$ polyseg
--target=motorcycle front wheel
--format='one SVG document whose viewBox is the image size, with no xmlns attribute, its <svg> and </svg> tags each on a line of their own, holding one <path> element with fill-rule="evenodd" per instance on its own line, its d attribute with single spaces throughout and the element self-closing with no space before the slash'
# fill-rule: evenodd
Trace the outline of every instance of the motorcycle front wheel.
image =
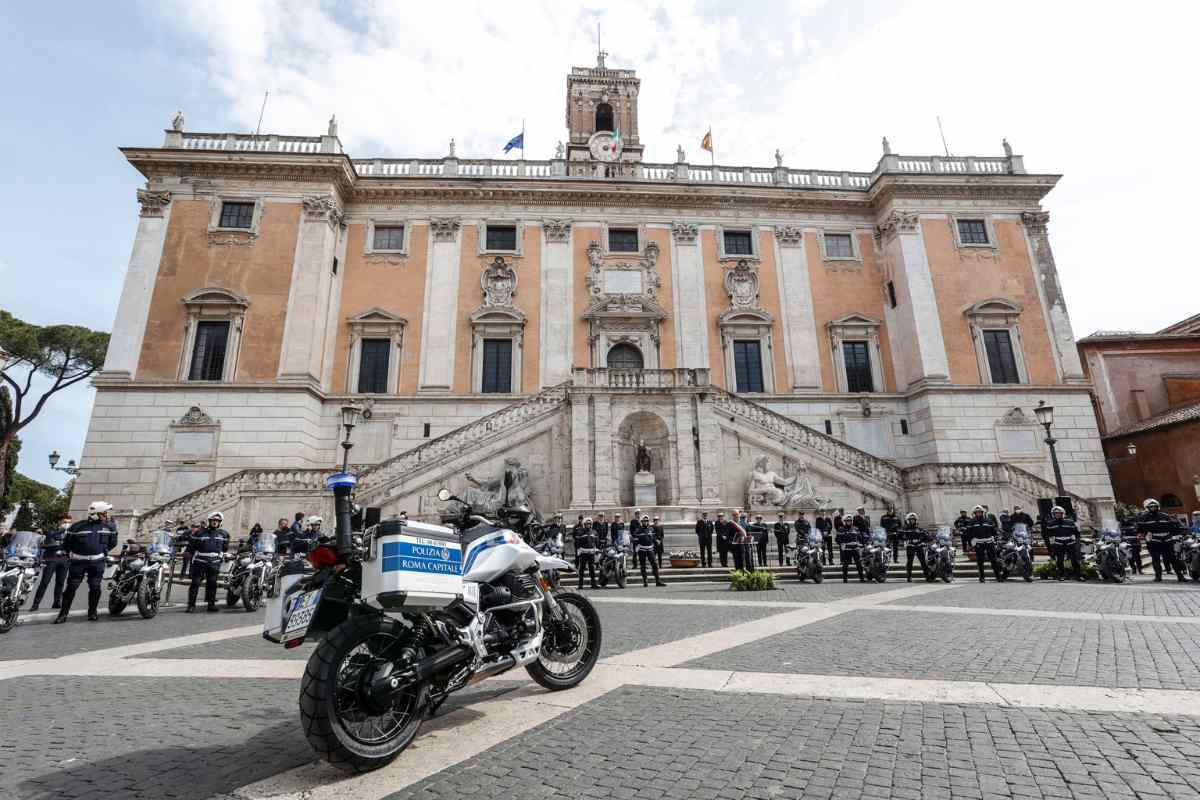
<svg viewBox="0 0 1200 800">
<path fill-rule="evenodd" d="M 242 602 L 243 606 L 247 612 L 255 612 L 259 606 L 261 595 L 261 588 L 258 583 L 252 581 L 243 588 L 242 595 Z"/>
<path fill-rule="evenodd" d="M 128 599 L 124 597 L 114 590 L 110 594 L 108 600 L 108 609 L 110 616 L 120 616 L 128 604 Z"/>
<path fill-rule="evenodd" d="M 941 577 L 944 583 L 950 583 L 953 579 L 953 572 L 952 567 L 949 561 L 943 561 L 941 568 Z"/>
<path fill-rule="evenodd" d="M 139 613 L 144 619 L 150 619 L 157 615 L 159 608 L 159 595 L 150 580 L 143 580 L 139 588 L 136 600 Z"/>
<path fill-rule="evenodd" d="M 615 581 L 619 589 L 624 589 L 626 586 L 626 574 L 624 566 L 620 565 L 615 570 Z"/>
<path fill-rule="evenodd" d="M 9 598 L 6 596 L 0 599 L 0 634 L 8 632 L 17 625 L 19 614 L 19 607 L 15 602 L 11 602 Z"/>
<path fill-rule="evenodd" d="M 400 650 L 411 638 L 408 629 L 397 621 L 381 616 L 352 616 L 338 626 L 322 641 L 309 659 L 302 679 L 299 703 L 302 723 L 308 742 L 322 758 L 341 770 L 352 773 L 368 772 L 389 764 L 413 741 L 425 716 L 429 689 L 428 682 L 423 682 L 393 700 L 384 708 L 367 707 L 359 690 L 367 669 L 376 658 L 397 658 Z"/>
<path fill-rule="evenodd" d="M 538 660 L 526 665 L 526 671 L 535 682 L 552 691 L 572 688 L 584 680 L 593 668 L 599 657 L 602 636 L 599 617 L 593 605 L 583 596 L 575 592 L 565 592 L 554 596 L 566 617 L 557 621 L 549 613 L 545 613 L 542 649 Z"/>
</svg>

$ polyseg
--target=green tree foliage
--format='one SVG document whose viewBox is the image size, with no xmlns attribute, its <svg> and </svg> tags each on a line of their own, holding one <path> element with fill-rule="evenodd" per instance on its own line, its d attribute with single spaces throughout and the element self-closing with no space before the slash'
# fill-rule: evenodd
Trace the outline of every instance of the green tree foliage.
<svg viewBox="0 0 1200 800">
<path fill-rule="evenodd" d="M 6 445 L 0 445 L 0 514 L 6 514 L 13 509 L 13 505 L 9 499 L 11 480 L 11 476 L 15 475 L 21 443 L 19 437 L 15 437 Z M 11 394 L 6 386 L 0 384 L 0 430 L 4 430 L 11 426 L 13 416 Z"/>
<path fill-rule="evenodd" d="M 10 499 L 12 506 L 29 505 L 34 528 L 39 529 L 54 527 L 67 515 L 75 480 L 70 481 L 65 489 L 61 491 L 54 487 L 29 478 L 19 473 L 13 473 L 10 491 Z"/>
<path fill-rule="evenodd" d="M 25 501 L 21 503 L 12 526 L 13 530 L 22 531 L 26 531 L 33 530 L 35 525 L 33 511 L 29 502 Z"/>
<path fill-rule="evenodd" d="M 6 399 L 0 400 L 0 462 L 0 491 L 9 484 L 7 477 L 16 465 L 9 465 L 8 451 L 19 432 L 37 418 L 53 395 L 87 379 L 102 366 L 109 340 L 109 334 L 71 325 L 38 326 L 19 319 L 0 309 L 0 384 L 4 385 Z M 37 373 L 49 379 L 51 385 L 43 391 L 34 388 L 33 381 Z"/>
</svg>

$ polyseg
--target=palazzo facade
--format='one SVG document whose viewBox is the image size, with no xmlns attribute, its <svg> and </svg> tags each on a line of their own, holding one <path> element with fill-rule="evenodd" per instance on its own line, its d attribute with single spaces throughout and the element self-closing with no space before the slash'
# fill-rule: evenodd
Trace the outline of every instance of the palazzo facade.
<svg viewBox="0 0 1200 800">
<path fill-rule="evenodd" d="M 434 516 L 439 485 L 488 484 L 508 464 L 520 470 L 539 511 L 607 509 L 632 505 L 634 449 L 646 442 L 663 516 L 686 520 L 698 508 L 779 502 L 749 491 L 763 483 L 809 487 L 789 504 L 913 508 L 927 520 L 945 522 L 979 498 L 997 507 L 1053 494 L 1049 456 L 1032 408 L 1051 403 L 1064 482 L 1087 518 L 1106 514 L 1112 495 L 1095 416 L 1049 245 L 1048 215 L 1039 205 L 1059 176 L 1027 173 L 1021 156 L 964 157 L 883 155 L 867 172 L 793 168 L 776 151 L 774 167 L 692 164 L 681 147 L 674 163 L 644 163 L 638 129 L 638 79 L 632 70 L 609 69 L 601 62 L 568 74 L 565 139 L 551 160 L 494 160 L 447 155 L 436 159 L 361 158 L 344 152 L 333 119 L 322 137 L 191 132 L 179 115 L 160 147 L 121 148 L 144 178 L 139 224 L 81 463 L 75 505 L 103 496 L 140 527 L 221 508 L 242 528 L 326 503 L 320 477 L 340 461 L 339 408 L 352 401 L 371 412 L 352 434 L 363 505 Z"/>
</svg>

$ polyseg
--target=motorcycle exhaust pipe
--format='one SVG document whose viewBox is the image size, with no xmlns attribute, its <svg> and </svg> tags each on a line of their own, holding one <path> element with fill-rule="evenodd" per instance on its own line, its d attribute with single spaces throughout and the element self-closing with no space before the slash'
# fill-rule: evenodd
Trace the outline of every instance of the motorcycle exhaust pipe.
<svg viewBox="0 0 1200 800">
<path fill-rule="evenodd" d="M 394 663 L 390 662 L 381 666 L 367 681 L 365 688 L 368 699 L 376 705 L 384 704 L 413 685 L 444 671 L 471 660 L 475 651 L 467 645 L 457 645 L 445 649 L 425 658 L 403 671 L 398 671 Z"/>
</svg>

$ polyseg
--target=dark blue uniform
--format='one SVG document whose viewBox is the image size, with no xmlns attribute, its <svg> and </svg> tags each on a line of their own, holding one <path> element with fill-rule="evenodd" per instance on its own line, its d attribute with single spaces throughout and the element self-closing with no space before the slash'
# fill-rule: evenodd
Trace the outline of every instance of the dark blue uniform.
<svg viewBox="0 0 1200 800">
<path fill-rule="evenodd" d="M 841 555 L 841 563 L 843 575 L 843 583 L 848 582 L 849 566 L 852 560 L 854 562 L 860 581 L 865 581 L 862 565 L 860 549 L 862 544 L 862 536 L 857 529 L 850 527 L 839 527 L 836 536 L 836 541 L 839 547 Z"/>
<path fill-rule="evenodd" d="M 67 531 L 63 528 L 57 528 L 44 535 L 41 545 L 42 549 L 43 571 L 35 596 L 31 611 L 37 610 L 52 580 L 54 584 L 53 609 L 60 609 L 65 584 L 68 576 L 69 564 L 64 544 Z"/>
<path fill-rule="evenodd" d="M 658 565 L 655 556 L 656 539 L 655 526 L 641 524 L 633 542 L 644 586 L 648 585 L 646 568 L 648 563 L 653 573 L 656 585 L 664 585 L 660 578 Z"/>
<path fill-rule="evenodd" d="M 1174 538 L 1181 533 L 1178 523 L 1174 518 L 1160 511 L 1148 512 L 1139 515 L 1137 522 L 1137 533 L 1145 535 L 1155 575 L 1155 581 L 1161 581 L 1164 565 L 1168 574 L 1172 571 L 1176 572 L 1181 582 L 1185 580 L 1184 573 L 1181 566 L 1176 563 L 1174 547 Z"/>
<path fill-rule="evenodd" d="M 59 620 L 66 619 L 78 587 L 86 577 L 88 584 L 88 619 L 98 619 L 97 611 L 106 564 L 106 554 L 117 545 L 118 535 L 115 523 L 97 520 L 80 521 L 71 526 L 63 539 L 63 548 L 69 560 L 67 584 L 62 596 Z"/>
<path fill-rule="evenodd" d="M 980 583 L 985 580 L 984 569 L 984 559 L 990 561 L 994 577 L 1000 581 L 1000 567 L 998 561 L 997 541 L 999 533 L 997 525 L 990 521 L 987 515 L 971 519 L 961 528 L 964 539 L 970 542 L 974 550 Z"/>
<path fill-rule="evenodd" d="M 579 576 L 578 581 L 578 588 L 583 589 L 584 571 L 586 566 L 590 579 L 590 584 L 593 589 L 598 588 L 595 575 L 596 559 L 594 551 L 600 547 L 599 537 L 593 525 L 583 524 L 576 528 L 574 535 L 574 543 L 576 555 L 576 564 Z"/>
<path fill-rule="evenodd" d="M 1059 580 L 1065 580 L 1064 565 L 1064 558 L 1069 558 L 1072 565 L 1073 575 L 1077 580 L 1082 579 L 1079 552 L 1079 531 L 1075 521 L 1065 516 L 1061 519 L 1052 518 L 1044 524 L 1044 531 L 1050 540 Z"/>
<path fill-rule="evenodd" d="M 229 534 L 224 529 L 207 527 L 190 536 L 187 549 L 192 555 L 191 564 L 191 582 L 188 592 L 188 610 L 194 609 L 201 581 L 206 583 L 205 600 L 210 611 L 216 611 L 217 582 L 221 564 L 229 543 Z"/>
</svg>

